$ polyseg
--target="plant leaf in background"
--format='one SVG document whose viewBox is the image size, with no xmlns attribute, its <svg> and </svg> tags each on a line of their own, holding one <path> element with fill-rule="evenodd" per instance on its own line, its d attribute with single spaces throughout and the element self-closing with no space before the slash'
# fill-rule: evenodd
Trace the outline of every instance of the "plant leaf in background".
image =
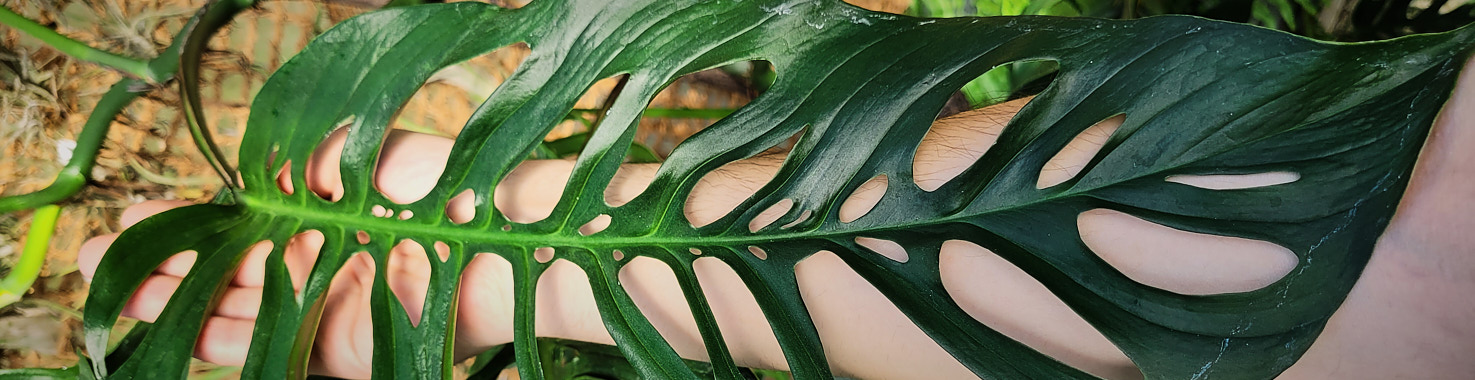
<svg viewBox="0 0 1475 380">
<path fill-rule="evenodd" d="M 617 273 L 637 255 L 669 263 L 690 302 L 716 378 L 740 378 L 692 270 L 695 249 L 732 267 L 756 297 L 796 378 L 830 378 L 824 350 L 795 283 L 794 264 L 820 250 L 832 251 L 964 365 L 985 378 L 1090 378 L 974 320 L 946 295 L 937 267 L 940 245 L 958 239 L 986 247 L 1038 280 L 1120 348 L 1150 378 L 1271 378 L 1306 351 L 1356 280 L 1399 199 L 1432 120 L 1446 99 L 1475 35 L 1474 29 L 1367 44 L 1327 44 L 1261 28 L 1188 17 L 1160 17 L 1129 21 L 1047 17 L 921 19 L 870 12 L 834 0 L 788 1 L 547 0 L 512 11 L 481 3 L 434 4 L 375 12 L 346 21 L 320 36 L 273 75 L 255 99 L 239 162 L 244 188 L 234 189 L 227 204 L 196 205 L 165 212 L 131 227 L 110 248 L 91 287 L 84 324 L 89 353 L 100 358 L 120 309 L 149 272 L 177 251 L 196 250 L 197 261 L 155 324 L 119 369 L 93 364 L 96 375 L 143 379 L 183 379 L 201 325 L 248 247 L 262 240 L 273 242 L 263 299 L 243 378 L 302 377 L 323 292 L 351 252 L 366 251 L 378 262 L 372 303 L 374 376 L 380 379 L 441 378 L 450 375 L 450 334 L 458 292 L 460 272 L 478 252 L 500 255 L 513 265 L 515 293 L 515 357 L 523 379 L 545 376 L 533 325 L 534 284 L 552 262 L 533 259 L 534 248 L 546 247 L 586 271 L 606 327 L 635 371 L 645 378 L 696 378 L 621 288 Z M 1185 296 L 1135 282 L 1097 257 L 1081 241 L 1076 216 L 1094 209 L 1118 210 L 1174 229 L 1267 241 L 1292 251 L 1298 259 L 1294 271 L 1265 288 L 1239 293 Z M 467 123 L 435 188 L 422 200 L 397 206 L 374 188 L 371 177 L 386 128 L 396 111 L 436 70 L 519 41 L 531 46 L 532 54 Z M 657 92 L 680 75 L 753 59 L 771 61 L 779 76 L 761 97 L 680 144 L 664 162 L 649 189 L 621 207 L 607 205 L 601 196 L 629 149 L 640 115 Z M 914 185 L 912 165 L 915 148 L 950 94 L 994 67 L 1027 61 L 1052 61 L 1060 68 L 1052 83 L 1017 114 L 981 160 L 933 192 Z M 532 153 L 594 81 L 628 73 L 628 83 L 585 144 L 561 200 L 549 218 L 514 224 L 491 205 L 494 185 Z M 801 133 L 778 175 L 726 217 L 695 228 L 682 213 L 686 198 L 699 178 L 726 163 L 756 154 Z M 401 239 L 450 247 L 447 261 L 431 255 L 432 276 L 420 323 L 413 324 L 384 281 L 388 251 Z M 338 202 L 277 189 L 273 177 L 286 166 L 295 189 L 306 189 L 305 164 L 318 143 L 345 120 L 352 120 L 340 167 L 346 191 Z M 1078 176 L 1058 185 L 1036 188 L 1041 168 L 1074 137 L 1097 122 L 1123 113 L 1126 119 Z M 281 257 L 288 239 L 305 231 L 321 231 L 326 243 L 300 294 L 294 293 Z M 1168 176 L 1297 172 L 1297 181 L 1247 189 L 1217 190 L 1166 181 Z M 849 223 L 838 220 L 839 204 L 865 182 L 881 174 L 890 179 L 884 196 L 870 213 Z M 447 220 L 446 202 L 467 190 L 475 192 L 476 216 L 464 225 Z M 855 243 L 861 237 L 891 240 L 907 248 L 910 259 L 899 263 Z M 786 199 L 793 207 L 767 228 L 747 229 L 759 212 Z M 585 237 L 577 229 L 600 215 L 614 215 L 607 230 Z M 410 219 L 374 217 L 375 206 L 414 212 Z"/>
</svg>

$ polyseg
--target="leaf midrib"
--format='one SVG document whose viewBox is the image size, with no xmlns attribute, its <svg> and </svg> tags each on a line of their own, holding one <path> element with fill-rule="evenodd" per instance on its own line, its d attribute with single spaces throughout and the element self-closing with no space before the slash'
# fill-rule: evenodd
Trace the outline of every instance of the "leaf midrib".
<svg viewBox="0 0 1475 380">
<path fill-rule="evenodd" d="M 990 212 L 964 215 L 960 214 L 914 223 L 908 223 L 850 230 L 823 232 L 793 232 L 778 234 L 742 236 L 722 235 L 672 238 L 655 235 L 629 236 L 566 235 L 557 233 L 536 235 L 511 233 L 493 230 L 479 230 L 460 228 L 456 225 L 432 224 L 399 220 L 394 218 L 362 217 L 333 212 L 321 212 L 300 207 L 269 201 L 240 192 L 236 197 L 247 212 L 258 213 L 297 218 L 302 220 L 325 222 L 365 231 L 394 231 L 403 236 L 416 237 L 453 238 L 453 241 L 471 241 L 497 243 L 508 243 L 529 247 L 568 246 L 586 247 L 603 246 L 660 245 L 754 245 L 781 240 L 802 240 L 829 239 L 839 236 L 859 236 L 871 231 L 905 229 L 957 222 Z M 1048 196 L 1040 201 L 1017 205 L 1021 207 L 1062 198 Z"/>
</svg>

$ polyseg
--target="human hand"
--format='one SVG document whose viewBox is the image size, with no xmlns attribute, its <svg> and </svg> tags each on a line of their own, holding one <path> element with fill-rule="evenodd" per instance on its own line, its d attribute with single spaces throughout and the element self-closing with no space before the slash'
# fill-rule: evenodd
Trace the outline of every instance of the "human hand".
<svg viewBox="0 0 1475 380">
<path fill-rule="evenodd" d="M 372 351 L 372 329 L 369 305 L 375 270 L 373 259 L 365 253 L 352 257 L 334 277 L 328 289 L 310 364 L 312 372 L 342 378 L 368 378 Z M 213 314 L 205 323 L 195 350 L 196 358 L 223 365 L 241 365 L 245 359 L 263 292 L 267 256 L 271 250 L 268 244 L 257 244 L 249 252 Z M 511 340 L 510 264 L 494 255 L 481 255 L 466 268 L 461 286 L 478 288 L 478 297 L 466 297 L 460 304 L 458 319 L 469 320 L 472 315 L 478 323 L 457 325 L 456 354 L 459 359 Z M 376 177 L 376 186 L 392 200 L 405 203 L 424 196 L 435 182 L 450 149 L 450 140 L 419 134 L 395 132 L 390 135 Z M 390 253 L 387 283 L 413 320 L 419 319 L 431 271 L 426 253 L 418 244 L 399 244 Z M 142 283 L 125 306 L 122 315 L 152 322 L 157 318 L 193 264 L 195 253 L 185 252 L 170 258 Z M 337 156 L 345 136 L 337 133 L 325 142 L 308 166 L 308 189 L 331 200 L 342 195 L 342 184 L 338 182 Z M 290 240 L 283 256 L 295 289 L 301 290 L 324 242 L 321 233 L 303 233 Z M 78 254 L 79 269 L 89 281 L 95 274 L 104 252 L 120 234 L 115 233 L 89 239 Z M 120 219 L 125 228 L 155 214 L 191 203 L 182 201 L 149 201 L 128 208 Z M 471 212 L 469 199 L 458 199 L 449 210 L 454 219 Z M 283 178 L 279 185 L 288 190 L 292 185 Z"/>
</svg>

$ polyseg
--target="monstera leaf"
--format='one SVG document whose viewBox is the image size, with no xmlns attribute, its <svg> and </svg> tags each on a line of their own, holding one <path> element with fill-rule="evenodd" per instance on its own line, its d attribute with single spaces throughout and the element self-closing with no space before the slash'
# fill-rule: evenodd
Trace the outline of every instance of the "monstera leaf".
<svg viewBox="0 0 1475 380">
<path fill-rule="evenodd" d="M 609 333 L 645 378 L 696 378 L 619 285 L 618 268 L 640 255 L 670 264 L 687 297 L 719 378 L 739 376 L 693 273 L 693 247 L 732 266 L 755 296 L 797 378 L 829 378 L 824 350 L 795 283 L 794 264 L 819 250 L 832 251 L 965 366 L 987 378 L 1090 378 L 974 320 L 949 298 L 940 281 L 937 253 L 944 240 L 965 240 L 988 248 L 1037 279 L 1120 348 L 1150 378 L 1273 377 L 1305 352 L 1358 277 L 1397 204 L 1422 143 L 1475 39 L 1475 29 L 1368 44 L 1323 44 L 1270 30 L 1187 17 L 1162 17 L 1130 21 L 1043 17 L 921 19 L 869 12 L 834 0 L 794 1 L 540 0 L 515 11 L 480 3 L 437 4 L 381 11 L 354 18 L 321 35 L 271 77 L 254 102 L 239 161 L 244 188 L 231 189 L 224 203 L 180 208 L 143 221 L 117 240 L 94 281 L 85 320 L 89 352 L 101 353 L 122 305 L 150 271 L 173 253 L 194 249 L 198 261 L 162 314 L 126 364 L 108 375 L 115 378 L 182 378 L 202 323 L 245 248 L 264 239 L 275 243 L 263 302 L 244 374 L 247 379 L 301 376 L 325 288 L 351 252 L 368 251 L 383 269 L 393 241 L 449 244 L 449 260 L 436 260 L 422 323 L 412 324 L 380 275 L 373 286 L 374 376 L 381 379 L 447 377 L 458 278 L 474 252 L 492 252 L 509 260 L 515 273 L 515 355 L 524 378 L 541 378 L 533 325 L 534 283 L 550 264 L 533 259 L 534 248 L 548 246 L 586 272 Z M 1191 297 L 1134 282 L 1093 254 L 1079 238 L 1076 216 L 1094 208 L 1118 210 L 1174 229 L 1267 241 L 1288 249 L 1299 258 L 1293 271 L 1265 289 Z M 372 206 L 393 204 L 371 184 L 372 169 L 392 115 L 436 70 L 519 41 L 531 46 L 532 54 L 467 123 L 435 188 L 424 199 L 398 207 L 415 213 L 409 220 L 373 217 Z M 768 93 L 677 146 L 646 192 L 620 207 L 608 206 L 601 196 L 629 148 L 641 112 L 662 87 L 683 74 L 745 60 L 770 60 L 780 74 Z M 951 92 L 994 67 L 1015 61 L 1057 61 L 1058 77 L 1016 116 L 982 158 L 940 188 L 927 192 L 913 184 L 913 152 Z M 628 83 L 584 148 L 552 217 L 530 224 L 513 223 L 491 206 L 492 190 L 574 106 L 576 98 L 598 79 L 628 73 Z M 683 216 L 684 201 L 699 178 L 725 163 L 755 155 L 797 133 L 803 134 L 774 179 L 719 221 L 696 228 Z M 336 202 L 277 189 L 272 178 L 285 165 L 296 189 L 305 189 L 305 164 L 318 143 L 343 120 L 352 120 L 341 167 L 346 193 Z M 1078 176 L 1054 187 L 1036 188 L 1040 168 L 1075 136 L 1098 121 L 1123 113 L 1129 116 Z M 294 294 L 281 258 L 287 238 L 307 230 L 321 231 L 328 243 L 300 294 Z M 1275 171 L 1299 173 L 1295 182 L 1247 189 L 1213 190 L 1165 181 L 1170 175 L 1241 174 Z M 892 184 L 872 212 L 847 224 L 838 219 L 839 203 L 870 178 L 885 174 Z M 910 261 L 896 262 L 854 243 L 857 237 L 887 238 L 908 248 Z M 447 220 L 445 204 L 468 189 L 475 193 L 476 218 L 461 225 Z M 783 199 L 794 203 L 771 227 L 752 232 L 746 226 L 760 211 Z M 577 228 L 600 215 L 615 215 L 605 231 L 584 237 Z"/>
</svg>

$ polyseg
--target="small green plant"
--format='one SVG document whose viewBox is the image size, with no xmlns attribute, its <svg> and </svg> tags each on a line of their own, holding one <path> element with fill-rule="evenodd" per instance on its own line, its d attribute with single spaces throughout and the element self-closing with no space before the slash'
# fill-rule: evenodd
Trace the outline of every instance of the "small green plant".
<svg viewBox="0 0 1475 380">
<path fill-rule="evenodd" d="M 359 16 L 330 29 L 270 77 L 255 100 L 237 168 L 227 165 L 199 126 L 197 67 L 202 31 L 250 3 L 223 1 L 208 6 L 177 50 L 148 65 L 152 74 L 126 79 L 103 102 L 124 103 L 141 86 L 177 70 L 199 144 L 229 185 L 215 203 L 181 208 L 152 217 L 125 232 L 102 262 L 84 310 L 88 360 L 79 370 L 84 378 L 181 379 L 210 306 L 249 246 L 263 239 L 275 243 L 259 318 L 243 378 L 303 378 L 323 292 L 351 252 L 366 251 L 384 268 L 392 242 L 408 238 L 428 248 L 446 243 L 450 259 L 430 258 L 434 272 L 418 326 L 392 297 L 374 297 L 374 378 L 442 378 L 448 376 L 459 274 L 476 252 L 492 252 L 511 262 L 515 275 L 515 338 L 511 348 L 487 354 L 483 372 L 514 364 L 524 379 L 560 376 L 540 359 L 553 354 L 534 334 L 534 284 L 551 263 L 534 259 L 533 249 L 546 246 L 587 272 L 596 303 L 631 372 L 645 378 L 750 377 L 733 362 L 692 268 L 696 253 L 724 261 L 740 275 L 770 322 L 796 379 L 831 378 L 822 344 L 796 287 L 794 265 L 820 249 L 834 252 L 966 367 L 986 378 L 1091 378 L 978 322 L 947 298 L 938 274 L 938 248 L 946 240 L 964 240 L 989 248 L 1041 282 L 1126 353 L 1149 378 L 1273 378 L 1305 352 L 1352 286 L 1399 199 L 1422 143 L 1475 39 L 1475 28 L 1366 44 L 1324 43 L 1261 28 L 1190 17 L 1157 17 L 1131 21 L 1049 17 L 923 19 L 865 11 L 834 0 L 780 1 L 548 0 L 512 11 L 481 3 L 434 4 L 391 9 Z M 1093 256 L 1079 238 L 1075 216 L 1095 208 L 1115 209 L 1180 230 L 1269 241 L 1291 250 L 1299 260 L 1291 274 L 1262 290 L 1189 297 L 1134 282 Z M 393 204 L 370 183 L 380 144 L 395 112 L 433 73 L 445 67 L 520 41 L 532 47 L 532 57 L 469 120 L 436 187 L 422 200 L 393 207 L 415 213 L 407 221 L 375 217 L 373 207 Z M 700 70 L 753 60 L 771 61 L 779 75 L 762 96 L 676 147 L 647 191 L 618 208 L 602 202 L 602 193 L 631 148 L 636 124 L 653 96 L 676 77 Z M 1054 80 L 1010 122 L 995 146 L 963 174 L 931 192 L 914 185 L 911 168 L 913 151 L 949 95 L 996 66 L 1043 60 L 1059 67 Z M 545 147 L 541 139 L 570 113 L 578 96 L 597 80 L 628 73 L 628 83 L 581 145 L 573 175 L 551 217 L 530 224 L 514 223 L 492 206 L 492 190 L 512 168 Z M 697 364 L 678 358 L 618 283 L 619 268 L 640 255 L 669 264 L 683 288 L 712 362 Z M 700 177 L 729 162 L 758 154 L 796 134 L 801 136 L 777 177 L 721 220 L 696 228 L 683 215 L 683 202 Z M 110 331 L 124 303 L 149 273 L 172 254 L 198 251 L 197 262 L 157 321 L 168 329 L 138 329 L 109 351 Z M 306 189 L 305 166 L 318 143 L 344 120 L 352 120 L 342 164 L 345 193 L 338 202 L 278 189 L 273 178 L 284 168 L 296 189 Z M 1035 188 L 1045 162 L 1085 128 L 1121 113 L 1128 117 L 1079 176 L 1056 186 Z M 286 239 L 305 231 L 320 231 L 328 242 L 300 294 L 294 293 L 281 262 Z M 1213 190 L 1164 181 L 1170 175 L 1245 174 L 1271 171 L 1299 172 L 1299 181 L 1253 189 Z M 847 223 L 838 219 L 839 204 L 865 182 L 883 174 L 893 183 L 871 214 Z M 475 194 L 476 217 L 462 225 L 449 220 L 444 209 L 451 198 L 469 190 Z M 910 261 L 896 262 L 855 243 L 861 237 L 891 240 L 909 248 Z M 3 211 L 53 202 L 75 185 L 67 176 L 56 191 L 0 201 Z M 794 205 L 772 225 L 752 232 L 746 226 L 760 211 L 785 199 Z M 577 228 L 600 215 L 615 215 L 606 231 L 584 237 Z M 390 295 L 381 272 L 373 291 Z"/>
</svg>

